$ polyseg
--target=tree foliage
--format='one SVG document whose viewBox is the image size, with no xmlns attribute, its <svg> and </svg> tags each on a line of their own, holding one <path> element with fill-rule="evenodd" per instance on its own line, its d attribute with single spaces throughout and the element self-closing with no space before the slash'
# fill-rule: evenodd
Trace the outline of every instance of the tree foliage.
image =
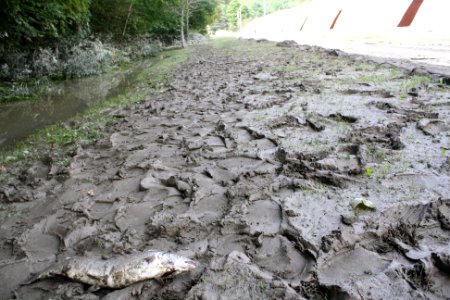
<svg viewBox="0 0 450 300">
<path fill-rule="evenodd" d="M 3 42 L 8 43 L 22 43 L 31 41 L 38 42 L 53 40 L 75 35 L 79 37 L 88 32 L 89 30 L 90 10 L 90 0 L 48 0 L 42 1 L 20 0 L 2 0 L 3 4 L 0 9 L 0 37 Z"/>
<path fill-rule="evenodd" d="M 232 0 L 227 6 L 226 12 L 228 24 L 228 27 L 233 30 L 237 28 L 238 26 L 238 13 L 239 7 L 240 5 L 239 0 Z"/>
<path fill-rule="evenodd" d="M 152 34 L 160 36 L 174 36 L 178 34 L 181 20 L 175 8 L 187 2 L 191 3 L 190 11 L 184 21 L 191 29 L 203 31 L 205 26 L 213 20 L 216 14 L 216 0 L 3 0 L 0 9 L 0 43 L 19 45 L 29 44 L 59 42 L 64 39 L 76 37 L 80 38 L 90 33 L 107 34 L 117 38 L 142 34 Z"/>
<path fill-rule="evenodd" d="M 217 10 L 218 2 L 214 0 L 204 1 L 199 2 L 197 7 L 192 13 L 190 17 L 190 21 L 191 27 L 199 31 L 199 32 L 206 33 L 206 26 L 214 22 L 214 21 L 219 15 Z"/>
<path fill-rule="evenodd" d="M 283 9 L 287 9 L 300 4 L 311 0 L 221 0 L 218 6 L 220 9 L 218 12 L 217 20 L 212 27 L 214 30 L 223 29 L 234 30 L 238 29 L 238 11 L 241 7 L 241 15 L 242 21 L 247 19 L 260 17 L 264 15 L 264 11 L 265 9 L 267 14 Z"/>
</svg>

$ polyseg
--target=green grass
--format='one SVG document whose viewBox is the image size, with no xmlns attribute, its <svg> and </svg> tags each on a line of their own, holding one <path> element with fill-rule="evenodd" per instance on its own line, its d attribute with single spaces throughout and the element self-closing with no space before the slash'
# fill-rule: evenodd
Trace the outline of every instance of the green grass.
<svg viewBox="0 0 450 300">
<path fill-rule="evenodd" d="M 230 43 L 228 42 L 238 40 L 234 37 L 220 37 L 216 38 L 212 38 L 211 40 L 212 44 L 215 48 L 220 49 L 225 47 Z"/>
<path fill-rule="evenodd" d="M 284 67 L 283 71 L 287 72 L 300 71 L 301 69 L 301 67 L 295 64 L 289 64 Z"/>
<path fill-rule="evenodd" d="M 250 42 L 242 40 L 239 40 L 233 37 L 222 37 L 220 38 L 212 39 L 211 42 L 212 46 L 217 49 L 221 49 L 223 53 L 231 56 L 236 57 L 236 61 L 240 59 L 237 57 L 245 57 L 246 60 L 261 59 L 262 57 L 269 56 L 274 53 L 282 51 L 277 47 L 275 43 L 264 43 L 264 45 L 254 42 Z"/>
<path fill-rule="evenodd" d="M 48 126 L 37 131 L 22 142 L 8 149 L 0 150 L 0 165 L 7 166 L 14 164 L 20 165 L 26 164 L 31 161 L 42 159 L 43 155 L 50 152 L 57 152 L 59 159 L 57 163 L 63 166 L 68 166 L 70 163 L 70 152 L 73 152 L 74 144 L 78 141 L 95 141 L 103 136 L 108 123 L 114 120 L 114 116 L 103 112 L 107 109 L 115 109 L 128 106 L 138 101 L 143 99 L 153 91 L 152 87 L 157 87 L 162 85 L 173 70 L 185 61 L 192 49 L 185 49 L 168 51 L 163 53 L 167 58 L 160 60 L 150 67 L 143 69 L 137 77 L 137 82 L 135 88 L 131 89 L 127 92 L 110 99 L 97 103 L 84 112 L 77 115 L 68 121 L 62 122 Z"/>
<path fill-rule="evenodd" d="M 418 88 L 426 85 L 432 82 L 432 78 L 430 76 L 420 75 L 413 75 L 406 80 L 402 82 L 400 87 L 402 91 L 407 92 L 413 88 Z"/>
<path fill-rule="evenodd" d="M 151 67 L 144 70 L 137 77 L 138 82 L 145 82 L 153 86 L 164 83 L 173 70 L 182 63 L 187 60 L 188 56 L 192 53 L 193 49 L 191 46 L 191 48 L 171 50 L 161 53 L 166 57 L 163 59 L 158 61 L 153 65 Z"/>
<path fill-rule="evenodd" d="M 31 100 L 35 99 L 44 92 L 46 88 L 50 85 L 50 81 L 47 77 L 43 77 L 39 79 L 32 79 L 25 81 L 12 83 L 6 82 L 0 82 L 0 104 L 3 103 Z"/>
<path fill-rule="evenodd" d="M 400 69 L 393 68 L 386 70 L 382 70 L 376 71 L 373 73 L 366 74 L 368 73 L 363 74 L 356 78 L 357 83 L 358 82 L 364 82 L 372 84 L 377 85 L 388 82 L 402 75 L 402 71 Z"/>
</svg>

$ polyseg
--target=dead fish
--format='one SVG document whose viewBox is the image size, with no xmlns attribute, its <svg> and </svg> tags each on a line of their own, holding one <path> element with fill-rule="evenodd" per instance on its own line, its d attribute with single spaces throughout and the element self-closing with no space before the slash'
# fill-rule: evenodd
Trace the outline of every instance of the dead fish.
<svg viewBox="0 0 450 300">
<path fill-rule="evenodd" d="M 105 260 L 81 257 L 69 258 L 49 268 L 28 282 L 27 284 L 43 279 L 55 276 L 64 276 L 77 281 L 97 287 L 103 287 L 115 289 L 122 288 L 141 281 L 160 278 L 166 275 L 175 275 L 195 269 L 197 265 L 195 261 L 172 253 L 149 250 L 144 252 L 135 254 L 120 256 Z"/>
</svg>

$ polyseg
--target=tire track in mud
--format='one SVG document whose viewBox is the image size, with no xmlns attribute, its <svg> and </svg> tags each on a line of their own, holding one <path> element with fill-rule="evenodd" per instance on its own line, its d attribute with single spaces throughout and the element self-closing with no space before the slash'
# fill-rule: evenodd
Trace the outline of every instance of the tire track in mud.
<svg viewBox="0 0 450 300">
<path fill-rule="evenodd" d="M 449 147 L 449 87 L 425 77 L 414 77 L 401 70 L 342 55 L 336 51 L 284 43 L 277 45 L 260 41 L 230 41 L 199 46 L 189 61 L 178 69 L 161 91 L 135 105 L 115 112 L 117 121 L 108 128 L 108 138 L 91 145 L 78 145 L 77 152 L 62 181 L 61 171 L 40 162 L 1 188 L 1 200 L 9 202 L 27 201 L 21 214 L 1 224 L 0 272 L 3 296 L 14 291 L 15 298 L 132 299 L 168 298 L 205 299 L 297 299 L 301 298 L 362 299 L 440 299 L 449 295 L 450 216 L 449 187 L 450 157 L 446 151 Z M 150 248 L 175 252 L 199 260 L 203 266 L 194 272 L 166 280 L 163 284 L 152 280 L 123 289 L 91 291 L 81 284 L 60 278 L 53 278 L 22 286 L 17 286 L 53 262 L 75 254 L 102 258 Z M 353 209 L 350 204 L 357 198 L 369 199 L 377 208 L 373 211 Z"/>
</svg>

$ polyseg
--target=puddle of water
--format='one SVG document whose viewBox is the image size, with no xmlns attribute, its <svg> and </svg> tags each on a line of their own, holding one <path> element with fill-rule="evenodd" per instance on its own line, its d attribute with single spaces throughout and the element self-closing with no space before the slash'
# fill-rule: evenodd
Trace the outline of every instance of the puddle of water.
<svg viewBox="0 0 450 300">
<path fill-rule="evenodd" d="M 68 119 L 78 113 L 83 111 L 92 105 L 101 101 L 113 98 L 117 96 L 125 93 L 131 89 L 137 84 L 136 79 L 139 74 L 145 67 L 149 67 L 154 60 L 146 60 L 125 71 L 104 74 L 92 77 L 62 81 L 51 86 L 45 94 L 35 101 L 28 101 L 12 103 L 8 103 L 1 106 L 0 113 L 0 148 L 5 148 L 12 145 L 31 134 L 35 130 L 50 124 Z"/>
</svg>

